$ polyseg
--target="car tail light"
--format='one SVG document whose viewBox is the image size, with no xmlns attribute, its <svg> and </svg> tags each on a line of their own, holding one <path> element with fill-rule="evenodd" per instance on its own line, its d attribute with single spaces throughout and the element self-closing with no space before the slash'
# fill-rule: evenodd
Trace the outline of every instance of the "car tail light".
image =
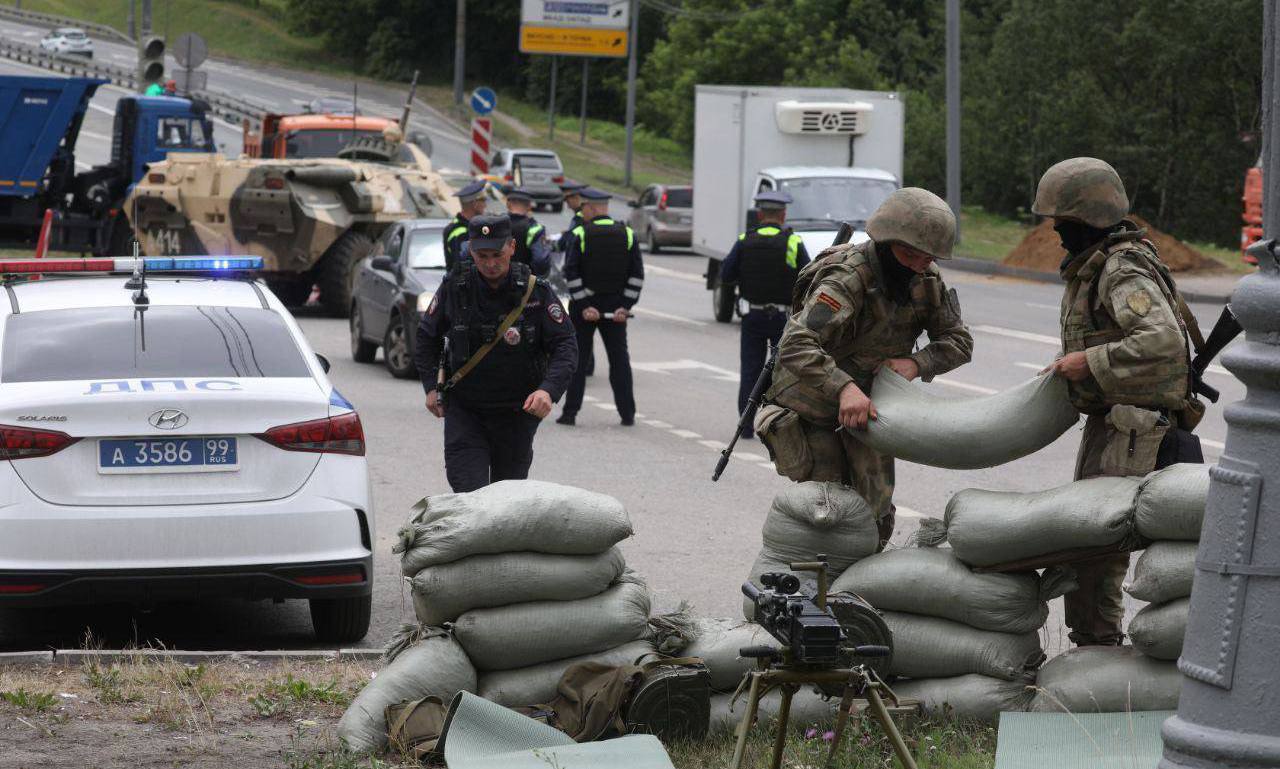
<svg viewBox="0 0 1280 769">
<path fill-rule="evenodd" d="M 357 413 L 351 412 L 343 415 L 274 427 L 258 437 L 284 450 L 323 453 L 334 453 L 361 456 L 365 455 L 365 445 L 361 423 Z"/>
<path fill-rule="evenodd" d="M 552 177 L 552 182 L 556 184 L 563 184 L 566 178 L 562 175 L 557 175 Z"/>
<path fill-rule="evenodd" d="M 513 175 L 512 173 L 508 173 L 504 175 L 504 181 L 508 182 L 512 182 L 513 180 Z"/>
<path fill-rule="evenodd" d="M 0 594 L 26 594 L 39 592 L 45 589 L 47 585 L 40 583 L 16 583 L 12 584 L 0 584 Z"/>
<path fill-rule="evenodd" d="M 664 191 L 661 196 L 659 200 L 658 207 L 659 210 L 666 210 L 668 205 L 668 196 L 666 191 Z"/>
<path fill-rule="evenodd" d="M 0 459 L 7 459 L 11 460 L 49 456 L 76 442 L 78 439 L 56 431 L 37 430 L 7 426 L 0 426 Z"/>
<path fill-rule="evenodd" d="M 365 581 L 363 570 L 358 569 L 353 571 L 316 575 L 305 575 L 293 577 L 293 581 L 301 584 L 317 586 L 332 585 L 357 584 Z"/>
</svg>

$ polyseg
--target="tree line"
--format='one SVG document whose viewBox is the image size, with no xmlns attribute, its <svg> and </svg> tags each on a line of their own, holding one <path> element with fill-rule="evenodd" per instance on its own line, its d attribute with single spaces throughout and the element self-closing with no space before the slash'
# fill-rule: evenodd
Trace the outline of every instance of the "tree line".
<svg viewBox="0 0 1280 769">
<path fill-rule="evenodd" d="M 1040 173 L 1058 159 L 1084 154 L 1105 158 L 1120 170 L 1137 213 L 1184 238 L 1238 244 L 1243 176 L 1260 154 L 1262 4 L 1256 0 L 962 0 L 962 147 L 965 201 L 1005 215 L 1026 215 Z M 945 3 L 941 0 L 686 0 L 641 8 L 638 120 L 652 132 L 692 146 L 695 84 L 832 86 L 901 91 L 907 107 L 905 182 L 943 192 L 945 165 Z M 288 20 L 296 32 L 322 37 L 333 53 L 369 75 L 404 78 L 416 67 L 447 81 L 452 71 L 455 3 L 444 0 L 288 0 Z M 548 99 L 549 56 L 525 56 L 518 51 L 519 2 L 468 3 L 467 77 L 535 102 Z M 625 107 L 625 59 L 592 61 L 589 92 L 591 115 L 621 121 Z M 563 110 L 576 110 L 581 69 L 568 60 L 559 70 Z"/>
</svg>

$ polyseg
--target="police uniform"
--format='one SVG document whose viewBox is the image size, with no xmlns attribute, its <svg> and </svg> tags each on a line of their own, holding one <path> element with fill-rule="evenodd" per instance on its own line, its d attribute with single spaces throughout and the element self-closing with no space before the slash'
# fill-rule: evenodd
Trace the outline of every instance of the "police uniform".
<svg viewBox="0 0 1280 769">
<path fill-rule="evenodd" d="M 738 414 L 745 410 L 752 390 L 766 361 L 769 345 L 779 343 L 784 329 L 798 272 L 810 261 L 800 236 L 787 228 L 772 224 L 764 224 L 740 235 L 721 265 L 720 278 L 722 285 L 737 285 L 738 294 L 748 303 L 748 310 L 742 317 L 740 340 L 740 384 L 738 398 Z M 777 191 L 765 191 L 755 197 L 758 209 L 781 211 L 792 201 L 788 193 Z M 752 438 L 753 430 L 748 425 L 743 432 L 743 438 Z"/>
<path fill-rule="evenodd" d="M 1103 476 L 1141 476 L 1166 465 L 1159 452 L 1165 435 L 1173 428 L 1192 429 L 1199 420 L 1204 408 L 1192 393 L 1189 345 L 1176 286 L 1145 233 L 1127 218 L 1128 200 L 1118 173 L 1102 160 L 1081 157 L 1063 161 L 1048 169 L 1040 181 L 1032 211 L 1052 218 L 1068 252 L 1059 269 L 1066 284 L 1060 315 L 1063 354 L 1084 353 L 1089 374 L 1077 382 L 1068 381 L 1070 400 L 1087 417 L 1075 466 L 1075 479 Z M 1076 645 L 1116 645 L 1122 641 L 1123 604 L 1121 589 L 1129 564 L 1128 552 L 1074 564 L 1080 588 L 1064 596 L 1065 621 L 1070 629 L 1069 637 Z"/>
<path fill-rule="evenodd" d="M 550 249 L 545 236 L 545 227 L 529 215 L 507 212 L 511 222 L 512 236 L 515 242 L 515 253 L 512 259 L 529 267 L 535 275 L 542 277 L 548 274 L 550 267 Z M 520 187 L 509 186 L 503 190 L 507 200 L 520 200 L 532 204 L 534 198 L 528 191 Z"/>
<path fill-rule="evenodd" d="M 518 320 L 497 338 L 503 319 L 518 306 L 532 277 L 527 267 L 514 261 L 498 289 L 493 288 L 469 259 L 447 277 L 421 319 L 415 344 L 415 361 L 426 393 L 437 390 L 440 359 L 446 336 L 449 341 L 449 359 L 446 371 L 446 381 L 488 342 L 499 339 L 484 358 L 444 393 L 444 448 L 447 479 L 454 492 L 470 491 L 500 480 L 527 478 L 533 455 L 532 442 L 540 420 L 522 410 L 524 402 L 536 390 L 545 390 L 555 403 L 567 388 L 577 359 L 573 324 L 549 285 L 538 281 Z M 504 216 L 476 216 L 470 223 L 470 244 L 475 249 L 501 248 L 510 236 L 510 221 Z"/>
<path fill-rule="evenodd" d="M 596 330 L 600 333 L 609 362 L 609 378 L 616 407 L 624 425 L 633 425 L 636 410 L 627 342 L 627 324 L 613 322 L 610 317 L 618 309 L 630 310 L 638 301 L 644 282 L 643 264 L 640 251 L 632 228 L 607 216 L 600 216 L 573 228 L 566 253 L 564 273 L 571 297 L 570 311 L 576 325 L 579 350 L 591 349 Z M 559 423 L 572 425 L 584 398 L 586 372 L 580 366 L 573 378 Z M 607 192 L 587 187 L 581 193 L 588 201 L 606 201 L 611 197 Z M 589 323 L 582 319 L 583 309 L 593 307 L 601 313 L 599 322 Z"/>
<path fill-rule="evenodd" d="M 446 269 L 451 270 L 465 256 L 465 246 L 469 236 L 468 219 L 460 212 L 449 222 L 444 231 L 444 242 L 446 261 Z M 458 198 L 460 203 L 465 204 L 483 197 L 485 193 L 485 181 L 476 181 L 455 192 L 454 196 Z"/>
<path fill-rule="evenodd" d="M 566 253 L 573 230 L 584 223 L 583 219 L 579 210 L 574 210 L 570 222 L 566 228 L 560 235 L 557 241 L 556 250 L 562 253 Z M 588 186 L 583 183 L 572 181 L 567 181 L 559 187 L 566 197 L 575 193 L 581 195 L 582 191 Z"/>
</svg>

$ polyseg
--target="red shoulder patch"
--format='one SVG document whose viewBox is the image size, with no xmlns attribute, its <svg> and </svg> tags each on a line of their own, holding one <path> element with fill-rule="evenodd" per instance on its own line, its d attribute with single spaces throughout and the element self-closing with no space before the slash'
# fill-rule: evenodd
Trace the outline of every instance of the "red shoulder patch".
<svg viewBox="0 0 1280 769">
<path fill-rule="evenodd" d="M 837 312 L 841 310 L 843 306 L 841 302 L 825 292 L 821 291 L 816 295 L 816 301 L 820 302 L 826 305 L 832 310 Z"/>
</svg>

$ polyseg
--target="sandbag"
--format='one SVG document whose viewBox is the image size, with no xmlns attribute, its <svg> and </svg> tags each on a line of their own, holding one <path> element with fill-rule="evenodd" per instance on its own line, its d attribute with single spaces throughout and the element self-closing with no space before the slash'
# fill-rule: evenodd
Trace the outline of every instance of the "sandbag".
<svg viewBox="0 0 1280 769">
<path fill-rule="evenodd" d="M 649 591 L 643 583 L 629 571 L 620 582 L 597 596 L 571 601 L 542 601 L 469 611 L 460 616 L 454 626 L 454 633 L 477 669 L 484 672 L 522 668 L 549 661 L 599 652 L 645 637 L 650 607 Z"/>
<path fill-rule="evenodd" d="M 1173 465 L 1148 475 L 1139 489 L 1136 506 L 1135 525 L 1139 535 L 1150 540 L 1182 540 L 1199 541 L 1210 482 L 1208 465 L 1183 463 Z"/>
<path fill-rule="evenodd" d="M 1164 710 L 1176 710 L 1183 677 L 1174 663 L 1156 660 L 1145 656 L 1136 649 L 1125 646 L 1088 646 L 1069 650 L 1043 665 L 1037 680 L 1037 694 L 1028 710 L 1038 712 L 1107 713 Z"/>
<path fill-rule="evenodd" d="M 954 620 L 975 628 L 1006 633 L 1023 633 L 1041 628 L 1048 617 L 1047 601 L 1060 596 L 1076 587 L 1074 576 L 1064 568 L 1047 569 L 1043 579 L 1034 572 L 1010 574 L 976 574 L 947 548 L 910 548 L 890 549 L 868 557 L 854 564 L 832 583 L 831 592 L 850 592 L 861 596 L 878 609 L 902 611 Z"/>
<path fill-rule="evenodd" d="M 355 752 L 381 751 L 388 744 L 387 727 L 384 711 L 387 706 L 434 695 L 447 702 L 460 691 L 476 691 L 477 673 L 459 643 L 443 630 L 431 630 L 426 638 L 402 651 L 361 690 L 341 718 L 337 726 L 337 735 Z"/>
<path fill-rule="evenodd" d="M 879 541 L 875 514 L 858 492 L 839 483 L 811 481 L 790 485 L 775 496 L 762 530 L 763 550 L 773 560 L 787 563 L 813 560 L 819 552 L 827 556 L 829 566 L 838 573 L 854 562 L 875 552 Z"/>
<path fill-rule="evenodd" d="M 401 555 L 402 572 L 409 577 L 428 566 L 452 562 L 473 555 L 530 551 L 550 554 L 585 555 L 603 552 L 634 533 L 623 505 L 613 497 L 559 484 L 526 480 L 500 481 L 472 492 L 425 497 L 413 507 L 418 511 L 400 531 L 392 551 Z"/>
<path fill-rule="evenodd" d="M 853 435 L 876 451 L 915 463 L 950 469 L 977 469 L 997 466 L 1031 454 L 1051 443 L 1079 420 L 1079 414 L 1069 401 L 1066 380 L 1054 375 L 1040 375 L 1011 389 L 988 396 L 960 398 L 937 394 L 945 388 L 909 382 L 887 366 L 879 368 L 870 392 L 878 417 L 869 423 L 867 431 L 855 431 Z"/>
<path fill-rule="evenodd" d="M 1155 604 L 1163 603 L 1190 596 L 1196 567 L 1195 562 L 1198 543 L 1192 542 L 1163 541 L 1152 543 L 1139 557 L 1134 568 L 1134 580 L 1124 585 L 1125 590 L 1136 599 Z"/>
<path fill-rule="evenodd" d="M 546 662 L 524 668 L 479 674 L 477 694 L 486 699 L 508 707 L 528 706 L 548 703 L 556 694 L 557 685 L 566 669 L 574 664 L 582 662 L 598 662 L 606 665 L 617 666 L 633 664 L 641 657 L 654 651 L 653 646 L 646 640 L 632 642 L 603 652 Z"/>
<path fill-rule="evenodd" d="M 973 566 L 991 566 L 1075 549 L 1108 546 L 1122 547 L 1131 538 L 1134 498 L 1141 479 L 1125 477 L 1100 477 L 1074 482 L 1044 491 L 1023 493 L 964 489 L 949 500 L 943 521 L 928 519 L 923 520 L 916 542 L 929 547 L 948 540 L 954 553 L 961 561 Z"/>
<path fill-rule="evenodd" d="M 1001 712 L 1024 711 L 1035 695 L 1035 687 L 1028 681 L 1011 681 L 975 674 L 947 678 L 903 680 L 895 682 L 892 687 L 899 697 L 916 699 L 920 701 L 926 714 L 930 716 L 997 723 Z"/>
<path fill-rule="evenodd" d="M 412 577 L 411 582 L 415 612 L 420 622 L 429 625 L 442 625 L 473 609 L 544 600 L 574 600 L 599 594 L 620 577 L 625 569 L 624 557 L 615 546 L 597 555 L 556 555 L 528 552 L 517 552 L 494 555 L 479 555 L 425 568 Z"/>
<path fill-rule="evenodd" d="M 732 692 L 741 682 L 745 673 L 753 668 L 755 663 L 753 659 L 740 658 L 739 651 L 742 647 L 765 644 L 777 646 L 778 642 L 758 624 L 721 619 L 701 619 L 696 622 L 696 637 L 691 643 L 679 652 L 680 656 L 698 657 L 703 659 L 710 672 L 712 690 Z"/>
<path fill-rule="evenodd" d="M 893 634 L 893 654 L 889 668 L 891 674 L 912 678 L 945 678 L 970 674 L 978 674 L 1010 681 L 1034 680 L 1036 670 L 1045 658 L 1037 632 L 1011 634 L 980 630 L 949 620 L 905 613 L 885 611 L 883 617 Z"/>
<path fill-rule="evenodd" d="M 1127 627 L 1127 631 L 1133 646 L 1145 655 L 1156 659 L 1176 661 L 1181 654 L 1187 623 L 1190 601 L 1188 597 L 1161 604 L 1151 604 L 1138 611 Z"/>
<path fill-rule="evenodd" d="M 840 703 L 838 699 L 825 700 L 810 687 L 803 687 L 793 695 L 789 719 L 791 729 L 801 730 L 811 725 L 833 723 Z M 710 709 L 710 729 L 712 733 L 731 731 L 739 726 L 747 707 L 747 697 L 744 692 L 733 702 L 733 694 L 712 694 Z M 759 723 L 770 723 L 777 715 L 781 702 L 781 692 L 774 690 L 762 697 L 759 706 Z"/>
</svg>

